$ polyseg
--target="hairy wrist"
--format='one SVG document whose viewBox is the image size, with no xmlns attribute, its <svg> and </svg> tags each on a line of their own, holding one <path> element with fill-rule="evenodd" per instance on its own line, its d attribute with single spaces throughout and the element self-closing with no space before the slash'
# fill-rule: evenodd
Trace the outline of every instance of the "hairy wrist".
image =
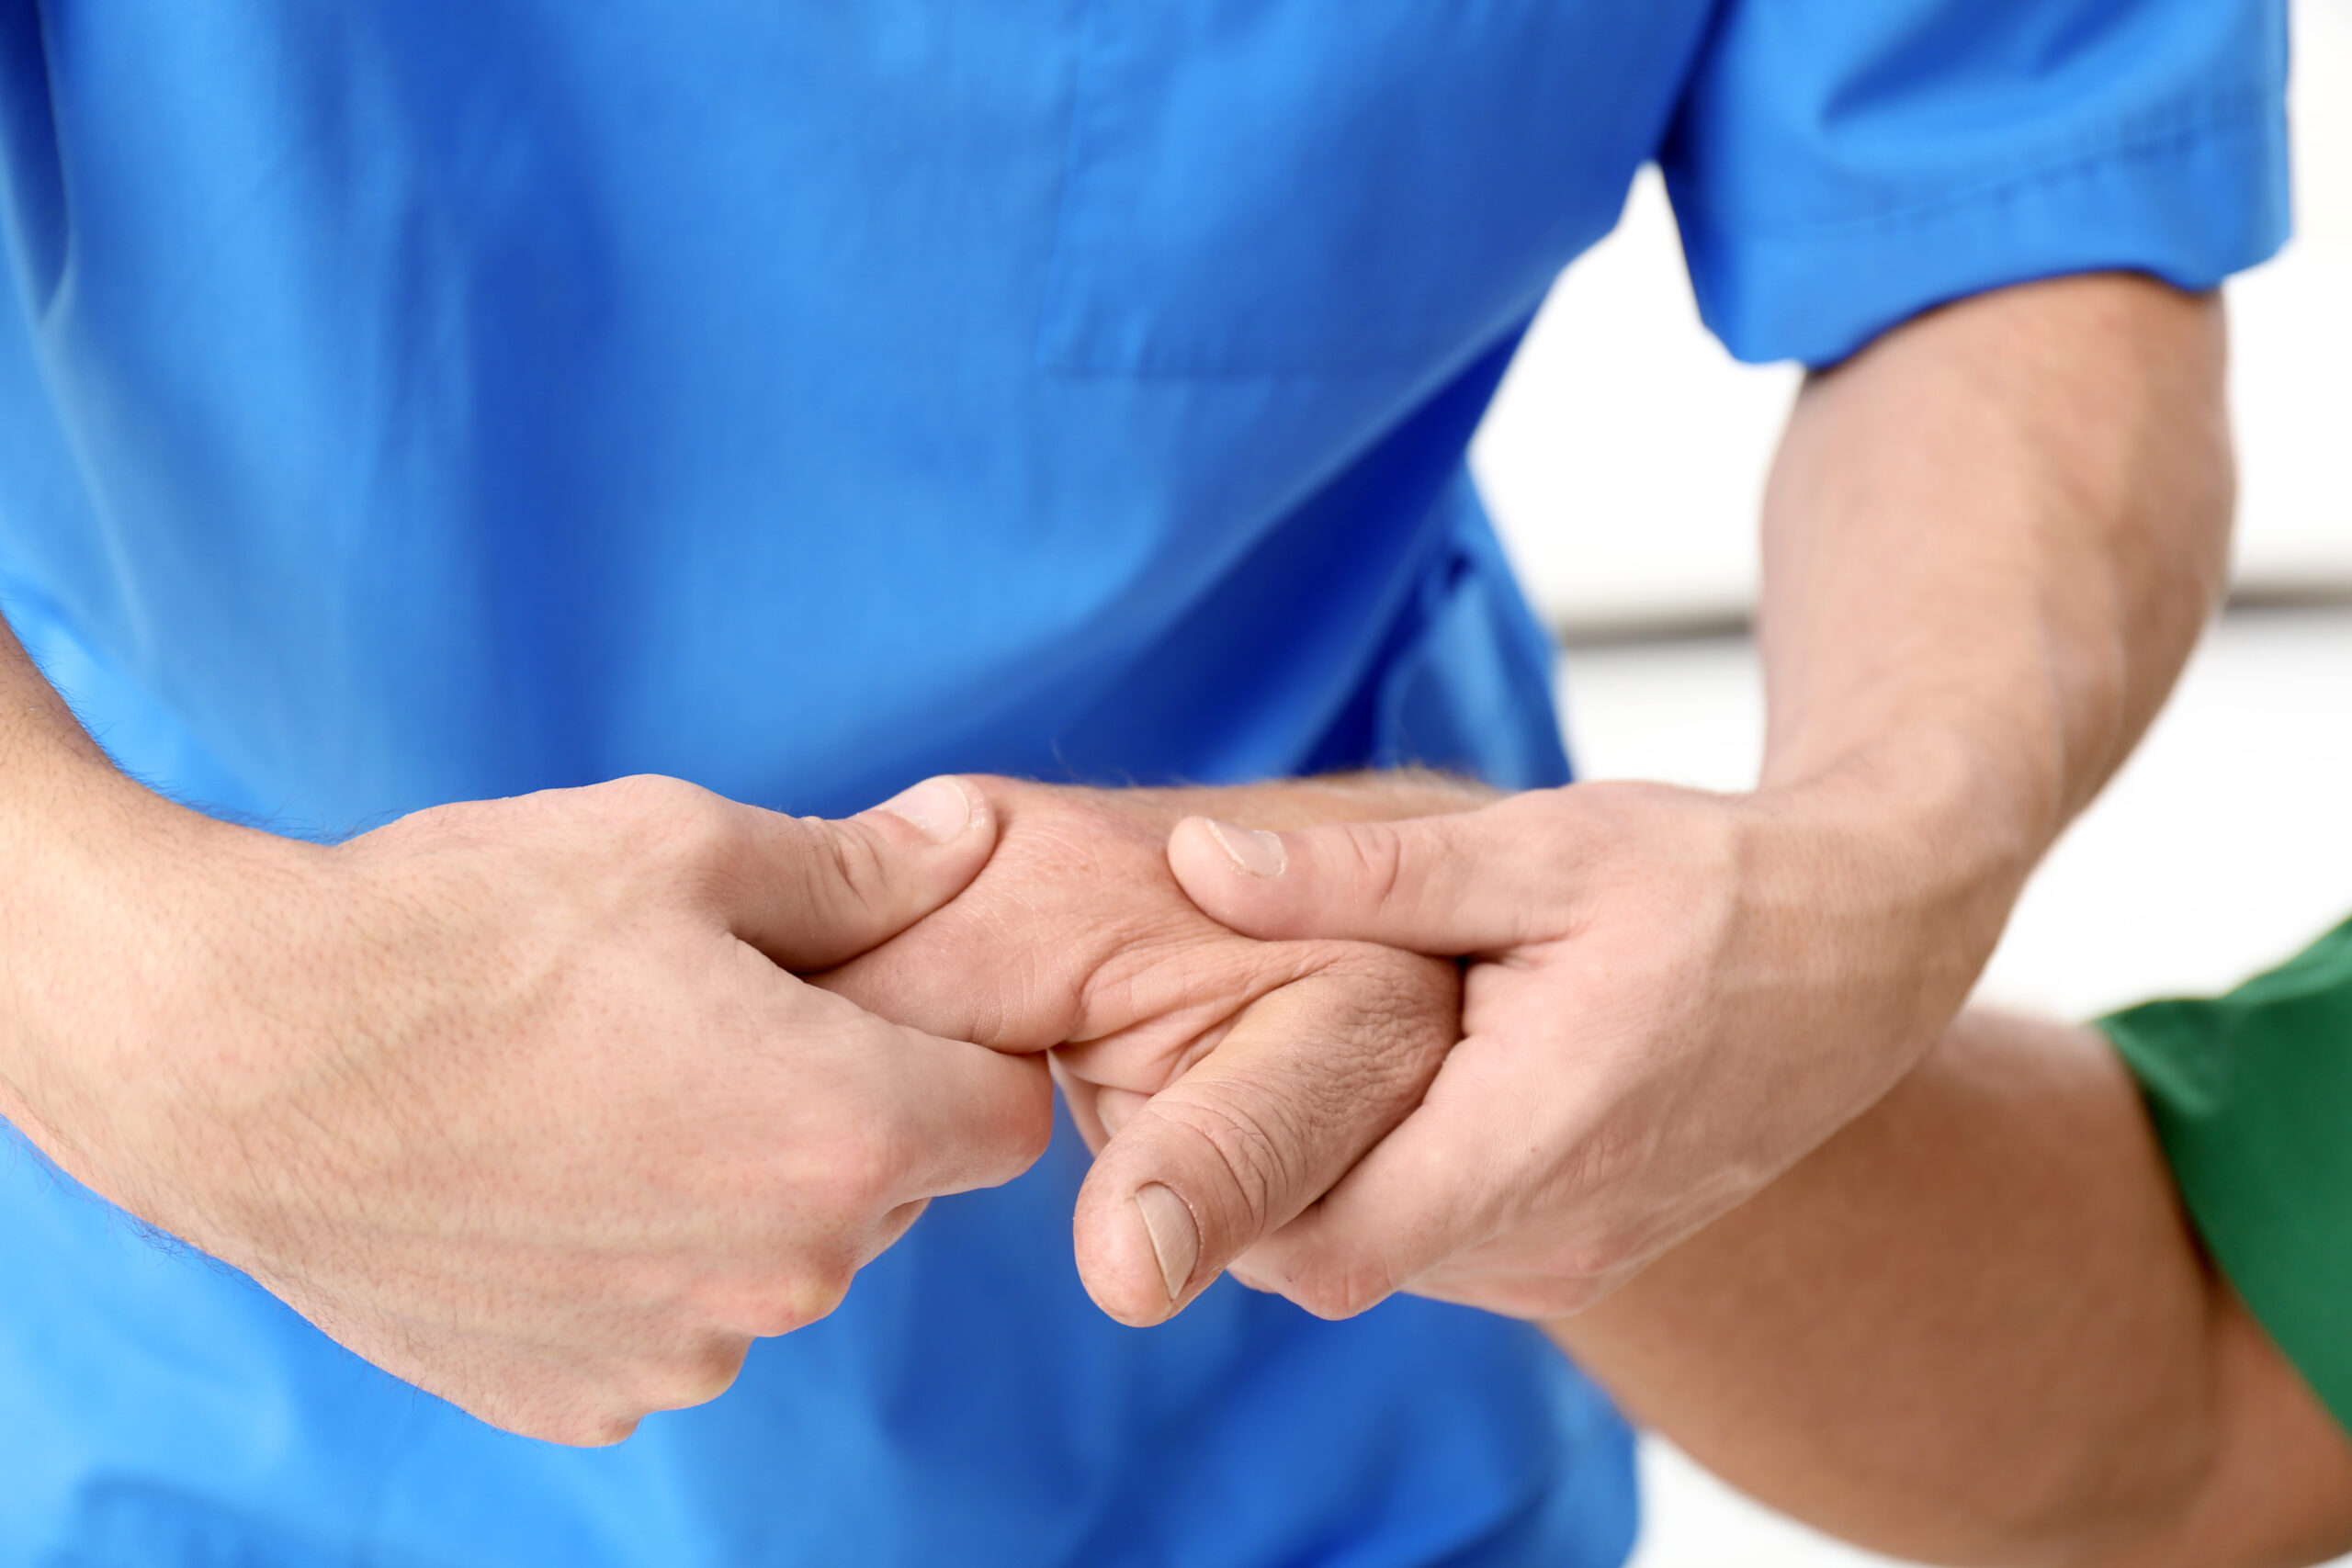
<svg viewBox="0 0 2352 1568">
<path fill-rule="evenodd" d="M 1501 797 L 1501 792 L 1463 776 L 1422 769 L 1366 770 L 1240 785 L 1191 786 L 1145 792 L 1166 803 L 1178 815 L 1212 816 L 1241 826 L 1283 831 L 1336 822 L 1400 819 L 1474 810 Z"/>
</svg>

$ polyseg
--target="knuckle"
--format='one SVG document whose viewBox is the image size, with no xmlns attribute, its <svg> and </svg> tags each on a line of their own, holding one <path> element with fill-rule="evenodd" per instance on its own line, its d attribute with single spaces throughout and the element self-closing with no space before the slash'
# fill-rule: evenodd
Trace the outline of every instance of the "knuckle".
<svg viewBox="0 0 2352 1568">
<path fill-rule="evenodd" d="M 839 1146 L 821 1182 L 834 1215 L 844 1220 L 856 1219 L 895 1207 L 908 1165 L 906 1155 L 907 1135 L 899 1130 L 872 1130 Z"/>
<path fill-rule="evenodd" d="M 729 1368 L 738 1367 L 751 1339 L 786 1336 L 829 1316 L 844 1301 L 856 1269 L 846 1258 L 801 1259 L 789 1272 L 736 1287 L 713 1303 L 704 1314 L 725 1337 L 707 1348 L 706 1354 L 730 1356 Z"/>
<path fill-rule="evenodd" d="M 1384 912 L 1392 907 L 1400 890 L 1404 868 L 1402 839 L 1391 824 L 1374 821 L 1346 824 L 1343 840 L 1351 859 L 1353 874 L 1371 908 Z"/>
<path fill-rule="evenodd" d="M 674 778 L 650 774 L 631 776 L 591 788 L 603 828 L 617 841 L 656 863 L 714 870 L 740 859 L 740 835 L 728 802 L 703 788 Z"/>
<path fill-rule="evenodd" d="M 831 823 L 812 818 L 806 820 L 818 836 L 819 848 L 830 864 L 834 881 L 861 908 L 877 911 L 888 906 L 891 880 L 879 843 L 860 825 Z"/>
<path fill-rule="evenodd" d="M 684 1409 L 707 1403 L 727 1391 L 740 1373 L 751 1340 L 741 1335 L 712 1335 L 674 1352 L 656 1359 L 639 1371 L 630 1405 L 641 1415 L 662 1410 Z"/>
<path fill-rule="evenodd" d="M 899 1205 L 885 1215 L 872 1240 L 872 1250 L 875 1256 L 897 1244 L 929 1207 L 930 1199 L 916 1199 Z"/>
<path fill-rule="evenodd" d="M 574 1440 L 573 1446 L 592 1448 L 612 1447 L 622 1443 L 633 1435 L 642 1417 L 636 1415 L 615 1414 L 597 1419 Z"/>
<path fill-rule="evenodd" d="M 613 1446 L 626 1440 L 636 1430 L 643 1413 L 622 1406 L 560 1415 L 526 1423 L 514 1428 L 521 1435 L 572 1448 L 600 1448 Z"/>
<path fill-rule="evenodd" d="M 604 816 L 616 823 L 642 825 L 662 822 L 677 815 L 693 799 L 706 793 L 676 778 L 657 774 L 636 774 L 594 785 L 582 792 Z"/>
<path fill-rule="evenodd" d="M 830 1316 L 843 1303 L 854 1279 L 855 1269 L 846 1261 L 831 1261 L 802 1269 L 775 1320 L 778 1325 L 771 1333 L 780 1335 L 797 1331 Z"/>
<path fill-rule="evenodd" d="M 680 800 L 653 840 L 676 861 L 708 873 L 725 873 L 740 865 L 745 857 L 742 832 L 734 815 L 718 796 L 697 792 L 693 797 Z"/>
<path fill-rule="evenodd" d="M 729 1337 L 713 1339 L 686 1358 L 680 1368 L 676 1393 L 681 1403 L 676 1407 L 705 1404 L 725 1393 L 739 1376 L 749 1348 L 749 1337 Z"/>
</svg>

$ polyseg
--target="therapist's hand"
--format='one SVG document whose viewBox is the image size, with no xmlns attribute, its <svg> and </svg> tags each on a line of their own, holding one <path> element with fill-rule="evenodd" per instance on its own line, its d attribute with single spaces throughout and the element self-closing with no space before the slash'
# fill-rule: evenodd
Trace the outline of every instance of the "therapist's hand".
<svg viewBox="0 0 2352 1568">
<path fill-rule="evenodd" d="M 1467 957 L 1462 1039 L 1418 1108 L 1307 1213 L 1236 1265 L 1236 1275 L 1328 1315 L 1347 1315 L 1400 1290 L 1534 1319 L 1574 1312 L 1680 1237 L 1755 1190 L 1875 1098 L 1915 1039 L 1932 1034 L 1967 989 L 1974 946 L 1918 916 L 1927 860 L 1907 868 L 1897 846 L 1874 858 L 1831 800 L 1719 795 L 1640 784 L 1596 784 L 1519 795 L 1467 815 L 1269 834 L 1193 818 L 1176 828 L 1168 853 L 1178 878 L 1202 908 L 1239 931 L 1269 939 L 1345 938 Z M 1251 1099 L 1279 1100 L 1288 1086 L 1267 1083 Z"/>
<path fill-rule="evenodd" d="M 1111 1315 L 1134 1325 L 1161 1322 L 1206 1288 L 1231 1258 L 1295 1216 L 1412 1110 L 1457 1034 L 1456 965 L 1369 944 L 1329 940 L 1265 943 L 1244 939 L 1202 915 L 1178 889 L 1166 862 L 1167 833 L 1189 811 L 1210 809 L 1272 825 L 1469 808 L 1491 794 L 1435 775 L 1387 774 L 1228 789 L 1094 790 L 985 780 L 1003 826 L 998 852 L 972 887 L 942 911 L 820 982 L 916 1027 L 1020 1053 L 1054 1049 L 1055 1067 L 1080 1128 L 1098 1154 L 1073 1217 L 1077 1259 L 1086 1288 Z"/>
<path fill-rule="evenodd" d="M 116 781 L 71 874 L 44 879 L 68 897 L 28 928 L 7 920 L 12 986 L 20 1032 L 7 1062 L 9 1114 L 74 1175 L 160 1228 L 236 1265 L 358 1355 L 503 1427 L 567 1443 L 613 1442 L 650 1412 L 708 1400 L 732 1382 L 752 1337 L 787 1333 L 831 1311 L 859 1268 L 899 1237 L 930 1197 L 1007 1180 L 1033 1161 L 1051 1133 L 1051 1089 L 1046 1066 L 890 1024 L 793 976 L 877 944 L 958 892 L 989 856 L 996 821 L 977 788 L 943 779 L 844 823 L 798 819 L 737 805 L 673 780 L 650 778 L 423 812 L 328 850 L 197 818 Z"/>
<path fill-rule="evenodd" d="M 1871 1104 L 1917 1061 L 1966 995 L 2037 859 L 2123 758 L 2163 701 L 2222 582 L 2232 497 L 2220 305 L 2142 277 L 2088 276 L 2006 288 L 1915 318 L 1806 385 L 1791 417 L 1765 502 L 1760 636 L 1770 723 L 1755 791 L 1721 795 L 1646 784 L 1596 784 L 1520 795 L 1465 817 L 1294 831 L 1272 842 L 1189 822 L 1172 835 L 1170 863 L 1200 907 L 1246 933 L 1271 939 L 1351 939 L 1465 957 L 1464 1034 L 1419 1105 L 1308 1214 L 1236 1269 L 1318 1311 L 1347 1314 L 1400 1289 L 1537 1317 L 1570 1313 L 1780 1173 Z"/>
</svg>

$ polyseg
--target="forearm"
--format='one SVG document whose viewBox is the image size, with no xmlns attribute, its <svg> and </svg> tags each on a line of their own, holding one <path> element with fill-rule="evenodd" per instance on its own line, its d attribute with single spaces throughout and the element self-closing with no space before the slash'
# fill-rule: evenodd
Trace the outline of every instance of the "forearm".
<svg viewBox="0 0 2352 1568">
<path fill-rule="evenodd" d="M 1923 317 L 1808 384 L 1792 418 L 1766 503 L 1763 642 L 1770 718 L 1757 806 L 1808 873 L 1790 882 L 1747 879 L 1882 1009 L 1849 1032 L 1892 1080 L 1967 992 L 2031 865 L 2126 755 L 2161 704 L 2221 590 L 2232 500 L 2220 307 L 2137 278 L 2092 276 L 2007 290 Z M 2016 1050 L 1997 1036 L 1951 1043 L 1886 1102 L 1776 1186 L 1561 1335 L 1634 1401 L 1746 1483 L 1834 1528 L 1909 1550 L 1983 1556 L 2056 1518 L 2100 1529 L 2208 1458 L 2214 1425 L 2215 1300 L 2177 1220 L 2127 1081 L 2097 1044 Z"/>
<path fill-rule="evenodd" d="M 40 817 L 60 791 L 85 795 L 106 780 L 121 778 L 16 639 L 4 619 L 0 619 L 0 845 L 12 852 L 26 849 L 24 823 Z M 19 892 L 17 875 L 10 872 L 10 893 Z"/>
<path fill-rule="evenodd" d="M 190 902 L 211 879 L 194 867 L 209 847 L 264 836 L 225 827 L 166 801 L 118 771 L 6 629 L 0 623 L 0 1113 L 77 1177 L 122 1200 L 129 1197 L 125 1172 L 99 1168 L 77 1134 L 107 1120 L 109 1090 L 125 1074 L 108 1056 L 143 1031 L 155 1001 L 177 978 L 170 954 L 185 946 L 172 940 L 198 918 Z"/>
<path fill-rule="evenodd" d="M 104 807 L 107 798 L 128 783 L 115 771 L 8 630 L 0 621 L 0 1112 L 37 1139 L 39 1120 L 32 1112 L 40 1002 L 54 984 L 50 969 L 57 958 L 46 944 L 68 916 L 80 882 L 74 863 L 85 840 L 75 825 Z"/>
<path fill-rule="evenodd" d="M 1890 1552 L 1939 1562 L 2183 1568 L 2308 1561 L 2346 1545 L 2352 1457 L 2322 1410 L 2197 1255 L 2131 1081 L 2102 1040 L 2086 1031 L 1969 1014 L 1889 1097 L 1784 1178 L 1553 1335 L 1634 1413 L 1742 1488 L 1826 1529 Z"/>
<path fill-rule="evenodd" d="M 2222 585 L 2234 484 L 2223 399 L 2224 331 L 2221 304 L 2133 276 L 2089 276 L 2016 288 L 1962 302 L 1895 330 L 1845 365 L 1811 379 L 1794 410 L 1765 504 L 1762 639 L 1770 713 L 1762 784 L 1768 794 L 1825 801 L 1902 863 L 1917 897 L 1939 903 L 1946 939 L 1967 954 L 1961 989 L 1990 947 L 2017 887 L 2048 845 L 2129 752 L 2168 693 Z"/>
</svg>

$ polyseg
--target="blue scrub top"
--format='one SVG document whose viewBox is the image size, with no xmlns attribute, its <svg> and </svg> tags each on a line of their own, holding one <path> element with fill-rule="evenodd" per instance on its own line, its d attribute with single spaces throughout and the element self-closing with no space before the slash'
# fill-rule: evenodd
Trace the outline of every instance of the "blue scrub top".
<svg viewBox="0 0 2352 1568">
<path fill-rule="evenodd" d="M 658 770 L 789 811 L 850 811 L 932 770 L 1214 782 L 1419 759 L 1528 786 L 1564 779 L 1547 659 L 1464 474 L 1464 445 L 1554 274 L 1611 225 L 1639 164 L 1665 164 L 1706 319 L 1738 355 L 1829 361 L 1941 299 L 2064 270 L 2132 266 L 2201 288 L 2283 239 L 2283 20 L 2271 0 L 6 0 L 0 6 L 0 123 L 10 297 L 0 308 L 0 595 L 30 646 L 124 765 L 183 798 L 295 834 L 344 835 L 425 805 Z M 816 1327 L 756 1348 L 733 1391 L 603 1452 L 564 1450 L 497 1433 L 351 1359 L 239 1275 L 156 1242 L 17 1144 L 0 1158 L 0 1561 L 50 1565 L 306 1564 L 1612 1564 L 1634 1526 L 1626 1428 L 1529 1327 L 1409 1299 L 1335 1325 L 1227 1285 L 1161 1330 L 1118 1329 L 1087 1303 L 1069 1263 L 1068 1216 L 1083 1155 L 1067 1140 L 1011 1187 L 942 1202 Z"/>
</svg>

